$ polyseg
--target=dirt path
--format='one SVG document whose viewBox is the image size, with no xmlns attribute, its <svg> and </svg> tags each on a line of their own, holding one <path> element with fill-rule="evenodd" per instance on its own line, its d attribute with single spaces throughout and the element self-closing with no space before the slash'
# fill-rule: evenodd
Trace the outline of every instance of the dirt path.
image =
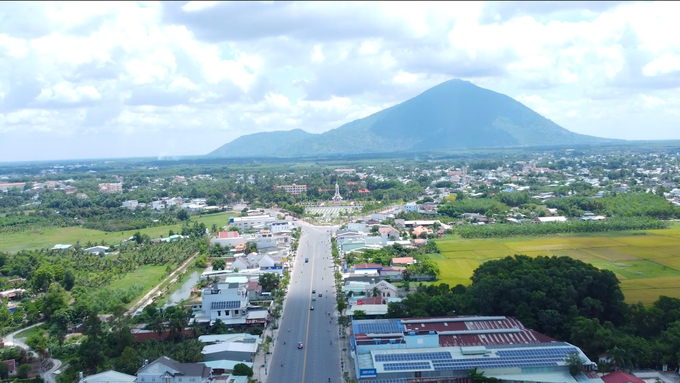
<svg viewBox="0 0 680 383">
<path fill-rule="evenodd" d="M 183 263 L 166 277 L 161 280 L 157 285 L 135 303 L 131 306 L 127 313 L 129 315 L 133 315 L 136 310 L 158 293 L 160 286 L 166 282 L 171 280 L 191 262 L 195 259 L 198 253 L 196 253 L 183 262 Z"/>
</svg>

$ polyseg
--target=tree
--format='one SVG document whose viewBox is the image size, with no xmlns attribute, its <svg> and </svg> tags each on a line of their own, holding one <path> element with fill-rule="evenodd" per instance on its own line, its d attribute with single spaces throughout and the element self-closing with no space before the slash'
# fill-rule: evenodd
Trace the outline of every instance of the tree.
<svg viewBox="0 0 680 383">
<path fill-rule="evenodd" d="M 18 378 L 21 379 L 26 379 L 28 376 L 31 371 L 32 373 L 32 366 L 29 364 L 23 364 L 19 367 L 18 372 Z"/>
<path fill-rule="evenodd" d="M 234 364 L 233 375 L 238 376 L 246 376 L 251 377 L 253 376 L 253 372 L 252 368 L 243 363 L 239 363 L 235 365 Z"/>
<path fill-rule="evenodd" d="M 259 283 L 262 287 L 263 291 L 269 292 L 273 291 L 278 288 L 279 284 L 280 284 L 280 280 L 279 276 L 273 273 L 264 273 L 259 276 Z"/>
<path fill-rule="evenodd" d="M 44 352 L 47 348 L 47 340 L 42 332 L 36 333 L 30 335 L 27 339 L 25 343 L 32 349 L 38 352 Z"/>
<path fill-rule="evenodd" d="M 0 379 L 5 379 L 9 378 L 9 366 L 5 363 L 0 363 Z"/>
<path fill-rule="evenodd" d="M 46 294 L 42 300 L 42 313 L 48 321 L 53 314 L 59 310 L 68 308 L 68 295 L 64 288 L 57 282 L 53 282 L 50 286 Z"/>
<path fill-rule="evenodd" d="M 177 219 L 179 219 L 181 221 L 185 221 L 189 220 L 190 216 L 188 211 L 185 209 L 180 209 L 177 213 Z"/>
<path fill-rule="evenodd" d="M 224 270 L 226 267 L 226 261 L 223 259 L 221 259 L 217 258 L 219 259 L 214 259 L 212 262 L 212 266 L 213 270 Z"/>
<path fill-rule="evenodd" d="M 127 346 L 123 351 L 118 358 L 115 359 L 114 365 L 118 371 L 128 374 L 132 375 L 136 373 L 139 368 L 141 360 L 142 359 L 138 353 L 133 347 Z"/>
<path fill-rule="evenodd" d="M 353 316 L 355 320 L 365 319 L 366 315 L 365 311 L 361 310 L 356 310 L 353 312 Z"/>
<path fill-rule="evenodd" d="M 565 361 L 569 367 L 569 371 L 571 375 L 575 377 L 584 370 L 584 363 L 579 353 L 577 352 L 570 352 L 565 360 Z"/>
</svg>

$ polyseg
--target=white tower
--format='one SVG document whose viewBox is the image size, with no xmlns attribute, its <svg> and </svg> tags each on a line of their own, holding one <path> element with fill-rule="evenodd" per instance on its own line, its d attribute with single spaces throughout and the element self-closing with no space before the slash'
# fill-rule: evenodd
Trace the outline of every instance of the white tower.
<svg viewBox="0 0 680 383">
<path fill-rule="evenodd" d="M 341 201 L 342 199 L 342 198 L 339 191 L 339 186 L 336 180 L 335 190 L 335 194 L 332 199 L 334 200 L 332 201 Z"/>
</svg>

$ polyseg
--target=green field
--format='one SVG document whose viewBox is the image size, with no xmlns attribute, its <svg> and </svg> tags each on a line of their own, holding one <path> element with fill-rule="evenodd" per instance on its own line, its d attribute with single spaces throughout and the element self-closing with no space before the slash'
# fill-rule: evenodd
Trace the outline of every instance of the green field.
<svg viewBox="0 0 680 383">
<path fill-rule="evenodd" d="M 132 273 L 128 273 L 122 278 L 111 283 L 108 287 L 112 289 L 124 289 L 134 285 L 140 285 L 144 287 L 144 294 L 160 283 L 161 278 L 167 276 L 166 269 L 167 266 L 158 266 L 146 265 L 140 267 Z M 172 264 L 173 270 L 177 266 Z"/>
<path fill-rule="evenodd" d="M 680 228 L 676 225 L 670 229 L 645 231 L 643 236 L 640 231 L 632 232 L 606 233 L 548 237 L 485 239 L 464 239 L 454 236 L 449 236 L 436 242 L 442 254 L 431 257 L 439 264 L 441 271 L 440 282 L 452 285 L 461 284 L 468 285 L 473 272 L 479 265 L 488 260 L 502 258 L 509 255 L 522 254 L 530 256 L 568 256 L 591 264 L 599 268 L 613 271 L 621 282 L 621 286 L 628 303 L 635 303 L 641 301 L 646 304 L 652 303 L 661 295 L 680 298 Z"/>
<path fill-rule="evenodd" d="M 0 251 L 9 252 L 16 252 L 22 250 L 29 250 L 45 248 L 49 248 L 57 244 L 74 244 L 79 240 L 82 246 L 88 242 L 99 242 L 103 240 L 108 243 L 117 244 L 130 237 L 137 231 L 148 235 L 152 238 L 157 238 L 161 236 L 167 237 L 170 229 L 176 232 L 181 231 L 181 224 L 176 224 L 122 232 L 107 232 L 79 227 L 53 228 L 46 228 L 38 230 L 15 233 L 0 234 Z M 209 229 L 214 222 L 219 227 L 228 225 L 229 217 L 238 213 L 226 212 L 198 217 L 192 216 L 190 222 L 203 222 Z"/>
</svg>

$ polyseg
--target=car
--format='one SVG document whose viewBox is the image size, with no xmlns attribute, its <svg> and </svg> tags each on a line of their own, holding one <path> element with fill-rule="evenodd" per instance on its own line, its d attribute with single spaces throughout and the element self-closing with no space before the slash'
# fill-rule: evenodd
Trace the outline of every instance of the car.
<svg viewBox="0 0 680 383">
<path fill-rule="evenodd" d="M 319 293 L 318 296 L 321 297 L 322 297 L 322 293 Z"/>
<path fill-rule="evenodd" d="M 312 294 L 315 294 L 316 293 L 314 288 L 312 291 Z"/>
<path fill-rule="evenodd" d="M 312 297 L 312 301 L 315 301 L 316 299 L 316 297 Z"/>
<path fill-rule="evenodd" d="M 308 258 L 305 258 L 305 263 L 308 263 L 309 259 L 308 261 Z"/>
<path fill-rule="evenodd" d="M 310 310 L 314 310 L 314 306 L 310 306 Z"/>
<path fill-rule="evenodd" d="M 303 349 L 303 345 L 300 341 L 297 346 L 298 349 Z"/>
</svg>

